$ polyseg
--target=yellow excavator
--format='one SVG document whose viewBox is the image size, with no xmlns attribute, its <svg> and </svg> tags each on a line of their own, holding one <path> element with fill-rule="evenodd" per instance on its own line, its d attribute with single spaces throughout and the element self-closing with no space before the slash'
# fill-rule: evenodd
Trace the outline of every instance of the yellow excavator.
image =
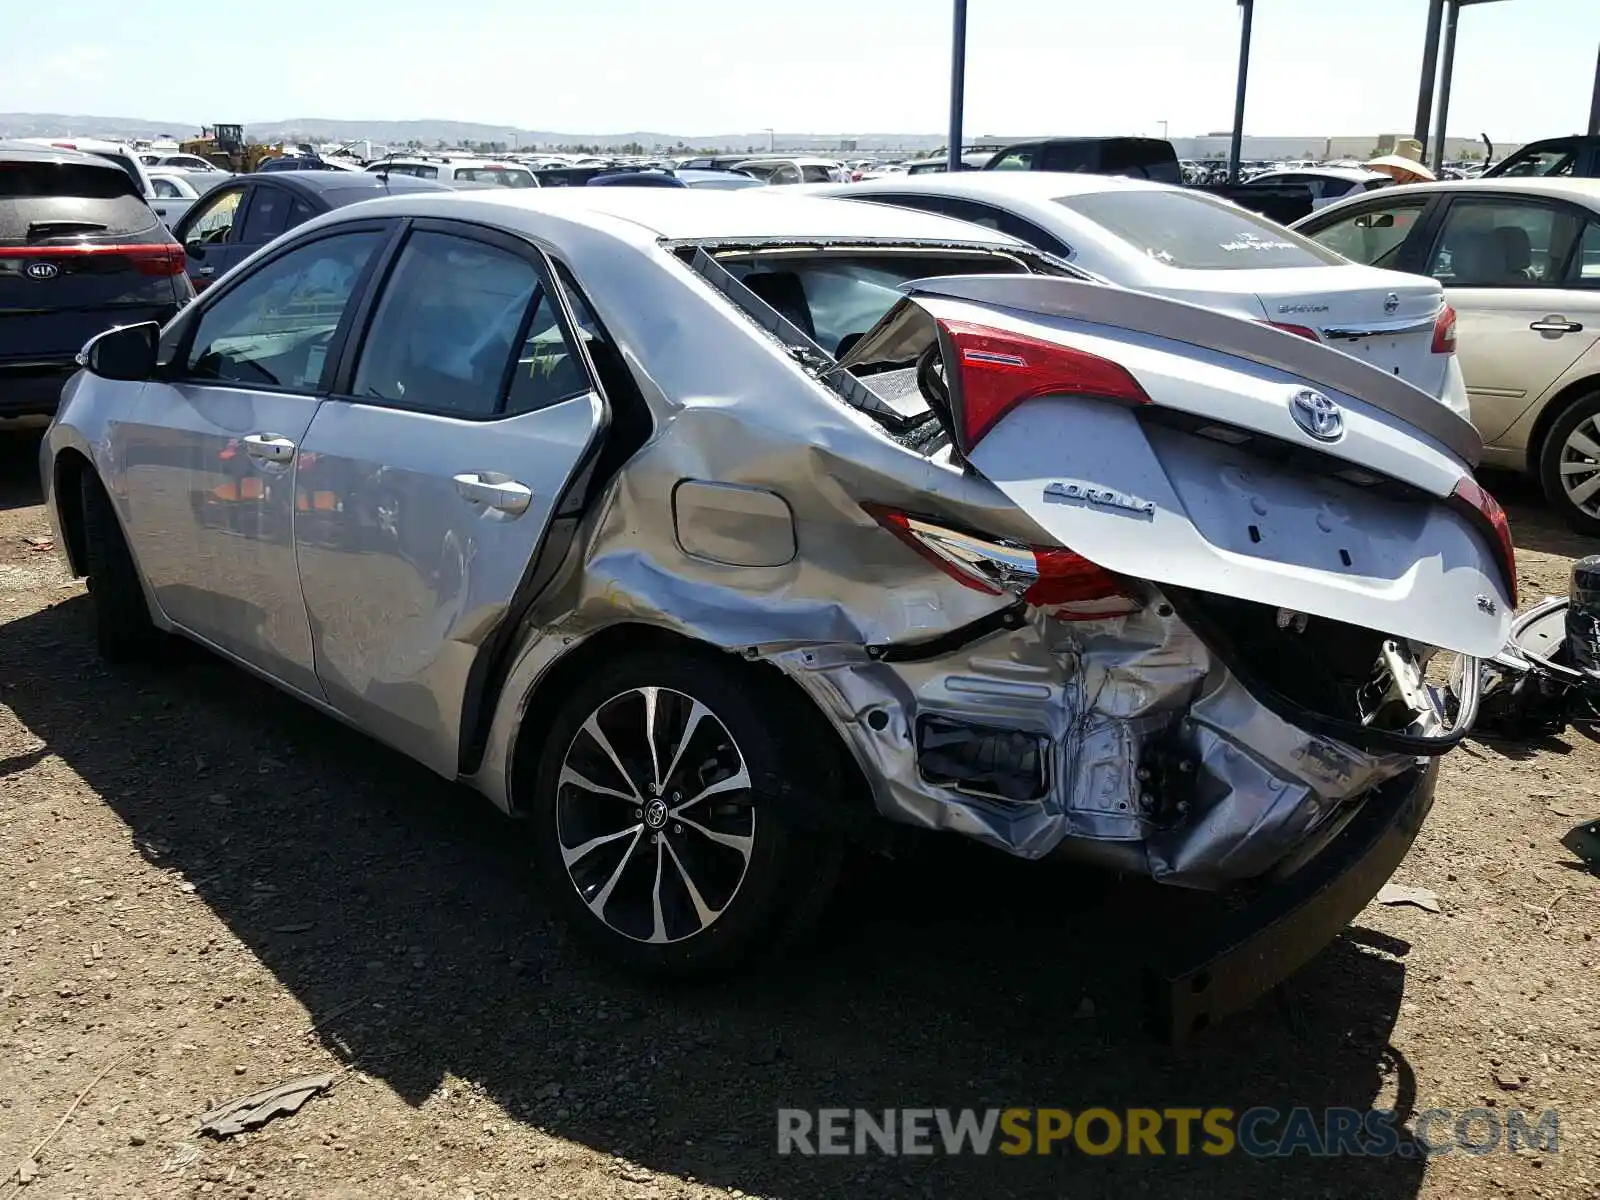
<svg viewBox="0 0 1600 1200">
<path fill-rule="evenodd" d="M 283 147 L 245 141 L 242 124 L 217 124 L 202 130 L 202 137 L 180 143 L 180 152 L 201 156 L 219 167 L 237 173 L 253 172 L 263 160 L 281 155 Z"/>
</svg>

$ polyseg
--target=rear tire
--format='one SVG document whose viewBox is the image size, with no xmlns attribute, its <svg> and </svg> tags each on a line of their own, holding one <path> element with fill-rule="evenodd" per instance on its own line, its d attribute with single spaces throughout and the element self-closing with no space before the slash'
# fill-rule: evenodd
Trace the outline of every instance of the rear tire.
<svg viewBox="0 0 1600 1200">
<path fill-rule="evenodd" d="M 818 747 L 804 735 L 815 723 L 795 717 L 796 698 L 753 668 L 712 652 L 654 651 L 610 663 L 585 676 L 564 700 L 544 744 L 529 810 L 536 866 L 559 917 L 600 955 L 622 968 L 650 975 L 687 978 L 719 972 L 793 941 L 816 921 L 837 877 L 842 854 L 837 840 L 793 824 L 785 801 L 828 787 L 829 771 L 818 769 Z"/>
<path fill-rule="evenodd" d="M 1583 534 L 1600 538 L 1600 452 L 1600 412 L 1600 390 L 1577 397 L 1563 409 L 1547 431 L 1539 451 L 1537 470 L 1540 484 L 1550 505 L 1571 528 Z"/>
<path fill-rule="evenodd" d="M 86 469 L 80 477 L 84 554 L 88 575 L 87 584 L 92 603 L 95 639 L 99 653 L 107 662 L 120 663 L 148 658 L 160 642 L 160 634 L 152 622 L 139 575 L 110 498 L 97 476 Z"/>
</svg>

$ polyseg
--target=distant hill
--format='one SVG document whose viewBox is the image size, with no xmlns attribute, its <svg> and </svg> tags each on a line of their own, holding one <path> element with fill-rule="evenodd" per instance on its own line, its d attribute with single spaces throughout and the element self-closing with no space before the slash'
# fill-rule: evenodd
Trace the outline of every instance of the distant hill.
<svg viewBox="0 0 1600 1200">
<path fill-rule="evenodd" d="M 602 134 L 523 129 L 483 123 L 441 120 L 369 121 L 307 117 L 273 121 L 244 122 L 247 136 L 256 141 L 347 141 L 363 139 L 395 147 L 418 141 L 426 148 L 500 142 L 509 147 L 593 146 L 613 149 L 636 145 L 648 150 L 684 147 L 766 151 L 769 137 L 766 130 L 693 136 L 649 130 Z M 0 113 L 0 137 L 101 136 L 119 140 L 152 139 L 168 136 L 180 140 L 199 135 L 202 123 L 191 120 L 159 121 L 121 117 L 50 113 Z M 770 140 L 777 149 L 804 151 L 932 150 L 944 144 L 943 135 L 904 133 L 830 134 L 774 132 Z M 227 121 L 234 115 L 223 113 L 211 119 Z"/>
</svg>

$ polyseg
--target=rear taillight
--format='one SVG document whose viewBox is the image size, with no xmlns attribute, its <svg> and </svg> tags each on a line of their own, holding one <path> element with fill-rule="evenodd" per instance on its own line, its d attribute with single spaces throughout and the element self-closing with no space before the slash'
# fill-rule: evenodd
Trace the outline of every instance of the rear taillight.
<svg viewBox="0 0 1600 1200">
<path fill-rule="evenodd" d="M 953 352 L 956 363 L 951 397 L 963 450 L 970 450 L 1010 411 L 1026 400 L 1049 394 L 1086 396 L 1136 405 L 1152 402 L 1135 378 L 1120 364 L 1085 351 L 1007 331 L 960 321 L 937 321 Z"/>
<path fill-rule="evenodd" d="M 1020 594 L 1029 604 L 1053 608 L 1060 619 L 1081 620 L 1130 615 L 1142 606 L 1118 577 L 1070 550 L 1056 547 L 1035 547 L 963 532 L 880 505 L 865 504 L 865 510 L 906 545 L 961 585 L 990 595 Z"/>
<path fill-rule="evenodd" d="M 1451 494 L 1452 502 L 1489 537 L 1497 553 L 1511 604 L 1515 606 L 1518 602 L 1518 592 L 1514 545 L 1506 514 L 1495 498 L 1471 477 L 1464 477 L 1456 485 Z"/>
<path fill-rule="evenodd" d="M 50 260 L 55 261 L 118 257 L 126 258 L 143 274 L 155 276 L 174 276 L 183 273 L 186 262 L 185 250 L 175 243 L 152 243 L 148 244 L 109 244 L 0 247 L 0 259 Z"/>
<path fill-rule="evenodd" d="M 1268 321 L 1264 323 L 1281 331 L 1317 342 L 1322 341 L 1319 335 L 1313 328 L 1295 324 Z"/>
<path fill-rule="evenodd" d="M 1453 354 L 1456 350 L 1456 336 L 1457 314 L 1451 305 L 1444 303 L 1441 308 L 1435 322 L 1431 349 L 1434 354 Z"/>
</svg>

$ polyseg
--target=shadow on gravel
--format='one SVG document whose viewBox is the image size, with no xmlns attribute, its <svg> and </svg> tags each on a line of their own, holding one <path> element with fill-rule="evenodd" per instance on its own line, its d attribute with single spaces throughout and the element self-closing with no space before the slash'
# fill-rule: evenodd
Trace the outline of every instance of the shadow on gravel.
<svg viewBox="0 0 1600 1200">
<path fill-rule="evenodd" d="M 711 987 L 655 989 L 608 974 L 566 948 L 526 880 L 526 853 L 487 804 L 216 661 L 180 652 L 158 673 L 110 674 L 90 653 L 84 631 L 87 603 L 81 597 L 8 624 L 0 648 L 0 698 L 119 814 L 153 864 L 183 873 L 206 903 L 312 1013 L 329 1045 L 418 1105 L 449 1075 L 476 1082 L 520 1120 L 652 1168 L 765 1195 L 976 1196 L 1159 1195 L 1415 1197 L 1424 1168 L 1416 1157 L 1254 1160 L 1245 1157 L 779 1158 L 774 1151 L 778 1107 L 1137 1107 L 1368 1106 L 1397 1092 L 1403 1117 L 1415 1095 L 1409 1067 L 1387 1047 L 1402 991 L 1404 943 L 1355 929 L 1299 976 L 1287 1001 L 1229 1021 L 1177 1051 L 1153 1044 L 1139 1028 L 1134 949 L 1163 931 L 1149 892 L 951 846 L 927 863 L 878 863 L 852 874 L 816 943 L 791 960 Z M 1087 996 L 1095 1015 L 1074 1017 Z"/>
<path fill-rule="evenodd" d="M 39 459 L 42 429 L 0 429 L 0 511 L 41 504 L 43 497 L 39 481 Z"/>
</svg>

